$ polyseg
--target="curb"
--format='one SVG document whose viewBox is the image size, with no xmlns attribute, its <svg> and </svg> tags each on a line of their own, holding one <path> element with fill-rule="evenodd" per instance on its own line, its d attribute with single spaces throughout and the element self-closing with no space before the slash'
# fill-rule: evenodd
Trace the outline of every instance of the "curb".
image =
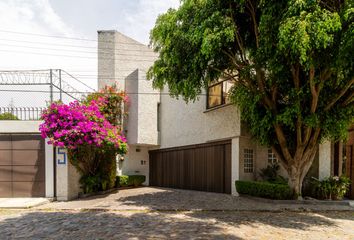
<svg viewBox="0 0 354 240">
<path fill-rule="evenodd" d="M 245 195 L 240 195 L 240 197 L 260 202 L 278 204 L 289 204 L 300 205 L 298 204 L 307 205 L 321 205 L 340 206 L 345 206 L 354 207 L 354 201 L 352 200 L 277 200 L 261 198 Z"/>
</svg>

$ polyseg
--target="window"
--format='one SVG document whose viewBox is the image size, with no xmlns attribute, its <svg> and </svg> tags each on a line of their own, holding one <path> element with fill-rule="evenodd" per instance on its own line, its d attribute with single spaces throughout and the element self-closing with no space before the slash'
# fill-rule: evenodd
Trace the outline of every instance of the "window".
<svg viewBox="0 0 354 240">
<path fill-rule="evenodd" d="M 274 164 L 278 162 L 276 156 L 273 152 L 271 148 L 268 148 L 268 164 Z"/>
<path fill-rule="evenodd" d="M 244 172 L 247 173 L 252 173 L 253 171 L 253 155 L 254 155 L 253 153 L 253 149 L 244 149 Z"/>
<path fill-rule="evenodd" d="M 221 81 L 217 81 L 217 82 L 212 84 L 208 87 L 207 96 L 207 109 L 208 109 L 226 104 L 230 103 L 229 99 L 228 94 L 231 88 L 234 84 L 231 80 L 222 80 Z"/>
</svg>

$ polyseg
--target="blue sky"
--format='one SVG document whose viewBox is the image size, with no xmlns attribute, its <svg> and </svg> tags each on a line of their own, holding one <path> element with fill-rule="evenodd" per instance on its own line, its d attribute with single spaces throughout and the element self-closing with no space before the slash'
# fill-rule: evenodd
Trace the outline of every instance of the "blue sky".
<svg viewBox="0 0 354 240">
<path fill-rule="evenodd" d="M 39 36 L 35 34 L 55 36 L 64 36 L 70 38 L 80 38 L 97 39 L 97 30 L 116 30 L 145 44 L 149 44 L 149 33 L 155 22 L 158 15 L 165 12 L 170 8 L 175 8 L 179 6 L 179 0 L 0 0 L 0 70 L 43 69 L 64 69 L 94 88 L 97 86 L 97 58 L 96 50 L 97 42 Z M 10 101 L 15 94 L 1 92 L 0 105 Z M 14 98 L 14 105 L 23 105 L 26 101 L 19 101 Z"/>
</svg>

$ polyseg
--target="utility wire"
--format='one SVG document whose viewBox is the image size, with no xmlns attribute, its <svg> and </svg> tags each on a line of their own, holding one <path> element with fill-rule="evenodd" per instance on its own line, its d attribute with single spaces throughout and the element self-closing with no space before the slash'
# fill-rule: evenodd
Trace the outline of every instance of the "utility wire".
<svg viewBox="0 0 354 240">
<path fill-rule="evenodd" d="M 83 56 L 73 55 L 55 54 L 42 53 L 34 52 L 28 52 L 12 50 L 8 50 L 0 49 L 0 52 L 7 52 L 14 53 L 27 54 L 42 55 L 46 56 L 61 57 L 77 58 L 88 59 L 93 59 L 97 60 L 99 58 L 95 57 Z M 129 61 L 146 62 L 150 62 L 154 60 L 142 59 L 120 59 L 119 60 L 125 61 Z M 113 58 L 104 58 L 100 57 L 100 59 L 109 60 L 113 60 Z M 132 55 L 128 55 L 126 56 L 130 56 Z M 141 57 L 143 56 L 138 56 Z"/>
<path fill-rule="evenodd" d="M 0 28 L 0 32 L 10 33 L 14 34 L 27 35 L 44 37 L 51 38 L 67 39 L 74 40 L 85 41 L 92 42 L 109 43 L 117 43 L 114 41 L 104 41 L 93 39 L 83 38 L 71 37 L 61 36 L 49 35 L 33 33 L 23 32 L 12 31 L 6 30 L 1 30 Z M 140 43 L 125 43 L 123 44 L 132 45 L 145 46 L 144 44 Z"/>
<path fill-rule="evenodd" d="M 0 89 L 0 92 L 13 92 L 36 93 L 51 93 L 51 91 L 47 90 L 30 90 L 12 89 Z M 125 92 L 125 94 L 130 95 L 166 95 L 170 96 L 170 93 L 165 93 L 159 92 L 155 93 L 151 92 L 139 92 L 141 93 L 133 92 Z M 96 91 L 92 92 L 92 91 L 83 92 L 85 91 L 65 91 L 65 93 L 72 94 L 84 94 L 99 93 L 101 92 Z M 207 96 L 207 94 L 197 94 L 197 96 Z M 111 93 L 101 93 L 103 95 L 111 95 Z M 52 93 L 60 93 L 60 91 L 52 91 Z M 209 96 L 221 96 L 219 95 L 210 95 L 209 93 Z"/>
<path fill-rule="evenodd" d="M 131 56 L 144 57 L 148 57 L 155 58 L 155 56 L 153 55 L 149 56 L 149 55 L 129 54 L 123 53 L 115 53 L 113 50 L 109 52 L 93 51 L 86 51 L 76 50 L 66 49 L 52 48 L 40 47 L 30 46 L 26 46 L 10 44 L 1 44 L 0 46 L 18 47 L 20 48 L 39 49 L 55 51 L 60 51 L 75 52 L 89 54 L 96 54 L 101 53 L 109 55 L 122 56 Z M 138 52 L 140 51 L 135 51 Z"/>
<path fill-rule="evenodd" d="M 146 52 L 153 53 L 152 49 L 148 50 L 140 49 L 133 49 L 117 48 L 113 48 L 105 47 L 107 48 L 101 47 L 99 48 L 96 46 L 97 47 L 73 45 L 68 44 L 64 44 L 48 43 L 42 42 L 28 41 L 9 39 L 0 39 L 0 41 L 5 41 L 23 43 L 38 44 L 45 45 L 60 46 L 76 48 L 95 49 L 97 50 L 98 49 L 118 50 L 118 51 L 120 50 L 136 52 Z M 117 44 L 126 44 L 124 43 L 114 42 Z M 143 45 L 141 45 L 145 47 L 147 46 Z"/>
</svg>

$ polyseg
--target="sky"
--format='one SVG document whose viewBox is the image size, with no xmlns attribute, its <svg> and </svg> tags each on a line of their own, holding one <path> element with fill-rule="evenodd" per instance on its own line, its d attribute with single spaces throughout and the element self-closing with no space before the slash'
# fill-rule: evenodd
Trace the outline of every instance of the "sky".
<svg viewBox="0 0 354 240">
<path fill-rule="evenodd" d="M 177 8 L 180 0 L 0 0 L 0 70 L 64 69 L 91 87 L 97 88 L 97 41 L 97 30 L 116 30 L 144 44 L 149 44 L 149 33 L 153 26 L 158 15 L 164 13 L 170 8 Z M 24 101 L 14 100 L 15 93 L 0 92 L 0 107 L 11 100 L 14 105 L 23 105 Z M 9 88 L 0 85 L 0 90 Z M 38 103 L 44 101 L 38 98 Z"/>
</svg>

